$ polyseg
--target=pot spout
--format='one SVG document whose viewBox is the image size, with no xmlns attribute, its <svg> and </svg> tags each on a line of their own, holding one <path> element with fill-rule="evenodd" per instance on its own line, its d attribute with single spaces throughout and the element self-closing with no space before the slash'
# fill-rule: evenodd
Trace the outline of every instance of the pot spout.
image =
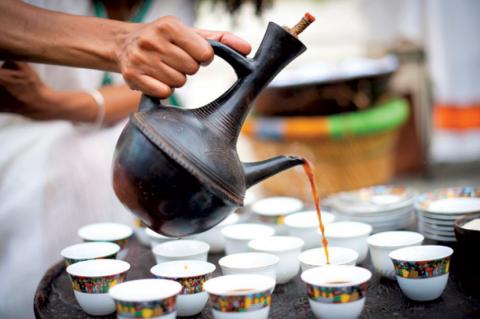
<svg viewBox="0 0 480 319">
<path fill-rule="evenodd" d="M 301 165 L 305 163 L 305 159 L 300 157 L 292 156 L 279 156 L 266 160 L 257 162 L 247 163 L 243 163 L 245 175 L 246 187 L 248 188 L 267 178 L 272 176 L 282 171 L 297 165 Z"/>
</svg>

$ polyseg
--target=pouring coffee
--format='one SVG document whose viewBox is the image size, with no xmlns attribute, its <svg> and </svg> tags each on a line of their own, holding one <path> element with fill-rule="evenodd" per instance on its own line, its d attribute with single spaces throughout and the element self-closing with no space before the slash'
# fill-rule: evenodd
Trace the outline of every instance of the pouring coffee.
<svg viewBox="0 0 480 319">
<path fill-rule="evenodd" d="M 113 163 L 113 184 L 115 192 L 120 201 L 154 231 L 172 237 L 181 237 L 205 231 L 217 225 L 235 209 L 243 204 L 245 189 L 281 171 L 306 162 L 303 158 L 291 156 L 280 156 L 256 163 L 242 163 L 237 154 L 236 145 L 240 130 L 251 105 L 262 89 L 291 61 L 306 50 L 305 46 L 297 39 L 297 35 L 314 20 L 308 13 L 294 28 L 283 28 L 271 21 L 254 58 L 247 58 L 229 47 L 214 41 L 209 41 L 215 54 L 230 64 L 239 78 L 223 95 L 207 105 L 194 109 L 183 109 L 162 105 L 159 99 L 143 95 L 138 112 L 132 114 L 117 143 Z"/>
</svg>

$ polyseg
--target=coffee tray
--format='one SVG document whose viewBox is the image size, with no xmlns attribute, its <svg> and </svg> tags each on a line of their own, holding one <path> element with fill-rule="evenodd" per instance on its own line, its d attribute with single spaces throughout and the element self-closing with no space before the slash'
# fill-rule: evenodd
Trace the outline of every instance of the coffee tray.
<svg viewBox="0 0 480 319">
<path fill-rule="evenodd" d="M 362 266 L 371 270 L 374 275 L 369 282 L 369 289 L 365 306 L 360 318 L 443 318 L 447 319 L 462 318 L 480 318 L 480 300 L 464 294 L 458 284 L 455 271 L 462 268 L 457 264 L 454 254 L 452 262 L 452 269 L 447 288 L 439 299 L 429 302 L 420 303 L 411 301 L 403 296 L 396 282 L 381 277 L 374 273 L 369 258 Z M 76 319 L 99 318 L 88 315 L 81 310 L 80 306 L 76 303 L 71 284 L 62 261 L 57 263 L 48 270 L 39 284 L 34 300 L 34 309 L 36 318 L 41 319 L 63 318 Z M 305 286 L 298 275 L 289 283 L 282 285 L 277 285 L 273 295 L 269 319 L 315 319 L 307 300 Z M 153 277 L 148 270 L 155 264 L 153 255 L 148 248 L 142 245 L 133 237 L 128 244 L 128 253 L 126 259 L 132 266 L 127 276 L 127 280 Z M 208 305 L 201 314 L 189 318 L 195 319 L 212 318 L 211 312 Z M 214 276 L 221 275 L 217 261 L 222 255 L 214 254 L 209 256 L 209 261 L 218 266 Z M 100 318 L 116 318 L 115 314 Z M 430 240 L 425 243 L 435 243 Z"/>
</svg>

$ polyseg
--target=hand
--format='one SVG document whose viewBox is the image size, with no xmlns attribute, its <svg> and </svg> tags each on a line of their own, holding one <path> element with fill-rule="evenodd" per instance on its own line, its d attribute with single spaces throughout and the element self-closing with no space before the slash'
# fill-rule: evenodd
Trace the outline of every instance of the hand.
<svg viewBox="0 0 480 319">
<path fill-rule="evenodd" d="M 5 64 L 0 70 L 0 112 L 10 112 L 24 115 L 36 119 L 51 119 L 55 117 L 59 110 L 51 102 L 52 91 L 41 81 L 37 74 L 27 63 L 13 62 L 7 62 L 9 68 L 5 68 Z"/>
<path fill-rule="evenodd" d="M 172 94 L 173 90 L 184 85 L 186 81 L 186 76 L 195 74 L 201 65 L 208 65 L 213 59 L 213 49 L 205 39 L 211 39 L 221 42 L 246 55 L 252 50 L 248 43 L 234 35 L 227 32 L 218 32 L 201 30 L 188 27 L 174 17 L 163 17 L 151 23 L 140 25 L 132 25 L 133 30 L 118 37 L 116 55 L 120 70 L 131 89 L 140 90 L 147 94 L 161 98 L 165 98 Z"/>
</svg>

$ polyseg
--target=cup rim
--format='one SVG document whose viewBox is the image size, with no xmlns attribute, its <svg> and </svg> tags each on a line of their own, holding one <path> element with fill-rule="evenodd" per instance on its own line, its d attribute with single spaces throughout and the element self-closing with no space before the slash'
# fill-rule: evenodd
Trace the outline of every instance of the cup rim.
<svg viewBox="0 0 480 319">
<path fill-rule="evenodd" d="M 183 239 L 181 240 L 173 240 L 157 244 L 152 248 L 152 252 L 156 255 L 171 258 L 176 258 L 184 256 L 191 256 L 200 255 L 208 252 L 211 246 L 206 242 L 194 239 Z M 182 245 L 186 245 L 190 244 L 197 245 L 196 249 L 192 249 L 188 254 L 182 253 L 177 249 L 166 249 L 166 247 L 173 246 Z"/>
<path fill-rule="evenodd" d="M 305 265 L 317 267 L 320 266 L 327 266 L 326 262 L 321 264 L 316 263 L 312 263 L 305 259 L 310 255 L 319 251 L 320 256 L 324 256 L 324 247 L 318 247 L 303 251 L 298 257 L 298 260 Z M 328 248 L 331 259 L 332 255 L 331 252 L 336 250 L 337 251 L 342 251 L 349 254 L 349 258 L 344 261 L 341 265 L 350 263 L 353 261 L 357 261 L 359 256 L 358 252 L 354 250 L 349 248 L 333 246 L 329 246 Z M 339 265 L 337 264 L 331 264 L 334 265 Z"/>
<path fill-rule="evenodd" d="M 78 229 L 77 233 L 79 237 L 85 240 L 92 241 L 112 241 L 121 240 L 129 238 L 133 235 L 133 230 L 130 226 L 123 224 L 119 223 L 105 222 L 100 223 L 94 223 L 85 225 Z M 119 232 L 116 234 L 106 234 L 100 229 L 103 227 L 109 227 L 114 229 Z"/>
<path fill-rule="evenodd" d="M 354 238 L 358 237 L 367 236 L 373 231 L 373 227 L 370 224 L 361 222 L 351 221 L 337 221 L 339 222 L 334 222 L 329 224 L 329 227 L 325 229 L 325 235 L 327 238 Z M 358 232 L 352 233 L 351 231 L 343 232 L 331 235 L 333 234 L 329 233 L 331 232 L 332 227 L 338 227 L 338 225 L 346 225 L 348 224 L 352 225 L 356 225 L 356 227 L 361 227 L 363 228 L 357 231 Z M 320 233 L 320 230 L 317 231 Z"/>
<path fill-rule="evenodd" d="M 202 276 L 213 273 L 216 269 L 216 266 L 212 263 L 206 261 L 194 260 L 190 260 L 187 259 L 183 260 L 178 260 L 166 262 L 154 265 L 150 270 L 150 271 L 154 276 L 159 277 L 173 279 L 188 278 Z M 166 270 L 165 268 L 178 266 L 179 267 L 185 266 L 186 262 L 190 265 L 201 265 L 205 267 L 203 270 L 199 270 L 190 274 L 186 275 L 182 275 L 174 274 L 171 272 Z M 165 271 L 162 274 L 162 270 Z"/>
<path fill-rule="evenodd" d="M 313 228 L 317 229 L 319 226 L 316 210 L 303 210 L 289 215 L 285 217 L 285 225 L 290 228 L 301 229 L 308 229 Z M 321 209 L 322 220 L 323 224 L 329 224 L 335 222 L 336 217 L 333 213 L 325 209 Z M 296 219 L 300 219 L 300 215 L 306 216 L 304 215 L 315 215 L 316 223 L 312 225 L 313 224 L 296 224 L 295 221 Z M 329 220 L 325 220 L 324 217 L 328 217 Z"/>
<path fill-rule="evenodd" d="M 275 285 L 275 281 L 274 279 L 264 275 L 252 274 L 236 274 L 232 275 L 228 275 L 220 276 L 207 280 L 204 284 L 204 290 L 211 294 L 219 296 L 242 296 L 268 291 L 273 291 Z M 254 288 L 256 292 L 241 293 L 240 291 L 238 294 L 234 293 L 229 293 L 229 289 L 226 289 L 225 281 L 231 284 L 237 282 L 239 282 L 246 285 L 251 284 L 248 288 L 253 290 Z M 250 287 L 255 285 L 255 288 Z"/>
<path fill-rule="evenodd" d="M 300 238 L 292 236 L 271 236 L 269 237 L 262 237 L 253 239 L 249 241 L 247 245 L 251 249 L 255 251 L 266 252 L 286 252 L 294 250 L 301 249 L 304 245 L 304 240 Z M 266 244 L 265 241 L 270 241 L 269 242 L 277 240 L 281 242 L 290 242 L 292 246 L 286 248 L 285 245 L 281 245 L 281 247 L 270 244 Z"/>
<path fill-rule="evenodd" d="M 464 225 L 469 222 L 473 220 L 478 219 L 480 218 L 480 213 L 473 213 L 475 214 L 470 214 L 466 216 L 461 217 L 455 220 L 454 225 L 455 230 L 460 232 L 471 233 L 476 233 L 480 234 L 480 230 L 469 229 L 467 228 L 463 228 Z"/>
<path fill-rule="evenodd" d="M 320 287 L 347 287 L 360 285 L 370 280 L 373 274 L 367 269 L 362 267 L 349 265 L 324 265 L 326 266 L 315 267 L 307 270 L 302 273 L 301 276 L 302 281 L 310 285 Z M 352 280 L 346 283 L 336 284 L 325 282 L 318 281 L 321 277 L 322 273 L 329 273 L 342 274 L 349 271 L 353 271 L 357 273 L 355 277 L 356 280 Z"/>
<path fill-rule="evenodd" d="M 443 259 L 449 257 L 453 254 L 454 250 L 448 246 L 438 245 L 420 245 L 416 246 L 413 246 L 397 249 L 389 253 L 389 259 L 405 262 L 422 262 L 433 261 Z M 425 257 L 415 257 L 405 258 L 403 254 L 408 253 L 411 251 L 423 251 L 428 252 L 433 249 L 438 249 L 442 251 L 433 256 Z"/>
<path fill-rule="evenodd" d="M 380 232 L 372 235 L 367 238 L 367 242 L 369 246 L 379 248 L 390 248 L 406 246 L 417 245 L 422 243 L 425 237 L 421 233 L 412 231 L 386 231 L 384 232 Z M 403 242 L 399 243 L 398 242 L 394 243 L 388 243 L 382 240 L 383 237 L 388 237 L 388 235 L 398 235 L 402 236 L 405 235 L 411 237 Z"/>
<path fill-rule="evenodd" d="M 295 197 L 285 196 L 273 196 L 271 197 L 266 197 L 258 200 L 254 202 L 251 206 L 251 211 L 255 214 L 265 216 L 283 216 L 291 214 L 296 212 L 302 210 L 304 206 L 303 202 L 299 199 Z M 279 208 L 278 210 L 274 209 L 270 211 L 264 209 L 272 205 L 270 202 L 274 202 L 276 201 L 283 201 L 284 203 L 283 207 Z M 292 203 L 292 207 L 285 207 L 285 201 Z"/>
<path fill-rule="evenodd" d="M 235 269 L 245 269 L 243 270 L 252 269 L 262 269 L 274 266 L 278 264 L 280 259 L 277 255 L 261 252 L 244 252 L 242 253 L 237 253 L 225 256 L 219 259 L 218 263 L 222 268 Z M 235 266 L 230 263 L 232 259 L 238 258 L 243 259 L 241 258 L 255 257 L 253 256 L 265 257 L 264 262 L 258 263 L 260 264 L 255 266 L 237 265 Z"/>
<path fill-rule="evenodd" d="M 70 265 L 66 268 L 66 272 L 70 275 L 79 277 L 94 278 L 99 278 L 111 276 L 121 274 L 127 272 L 132 266 L 127 262 L 122 260 L 112 259 L 92 259 L 94 260 L 81 261 Z M 99 273 L 91 274 L 96 271 L 99 271 Z M 110 268 L 115 267 L 115 270 Z"/>
<path fill-rule="evenodd" d="M 259 232 L 256 234 L 261 233 L 260 237 L 268 237 L 274 235 L 275 231 L 273 227 L 266 225 L 259 224 L 253 223 L 238 223 L 223 227 L 221 231 L 222 234 L 225 238 L 244 241 L 249 241 L 259 236 L 248 236 L 248 234 L 252 234 L 252 228 L 254 228 Z M 246 228 L 250 228 L 250 232 L 240 232 L 241 234 L 239 237 L 238 232 L 231 234 L 232 229 L 238 229 Z"/>
<path fill-rule="evenodd" d="M 162 300 L 179 294 L 182 288 L 181 284 L 175 281 L 166 279 L 141 279 L 137 280 L 132 280 L 117 284 L 109 289 L 109 294 L 114 300 L 128 302 L 144 302 Z M 152 295 L 147 295 L 140 297 L 134 295 L 140 291 L 149 293 Z M 137 286 L 141 286 L 146 284 L 148 288 L 138 289 Z M 168 288 L 168 292 L 163 291 Z"/>
<path fill-rule="evenodd" d="M 81 259 L 89 259 L 105 257 L 111 256 L 118 253 L 120 251 L 120 247 L 118 244 L 111 242 L 83 242 L 85 243 L 80 243 L 69 246 L 63 249 L 60 254 L 64 258 L 76 260 Z M 102 248 L 103 250 L 100 254 L 98 251 L 94 253 L 89 253 L 84 251 L 83 253 L 78 253 L 78 249 L 86 248 L 90 247 L 95 248 Z M 77 251 L 77 253 L 74 252 Z"/>
</svg>

